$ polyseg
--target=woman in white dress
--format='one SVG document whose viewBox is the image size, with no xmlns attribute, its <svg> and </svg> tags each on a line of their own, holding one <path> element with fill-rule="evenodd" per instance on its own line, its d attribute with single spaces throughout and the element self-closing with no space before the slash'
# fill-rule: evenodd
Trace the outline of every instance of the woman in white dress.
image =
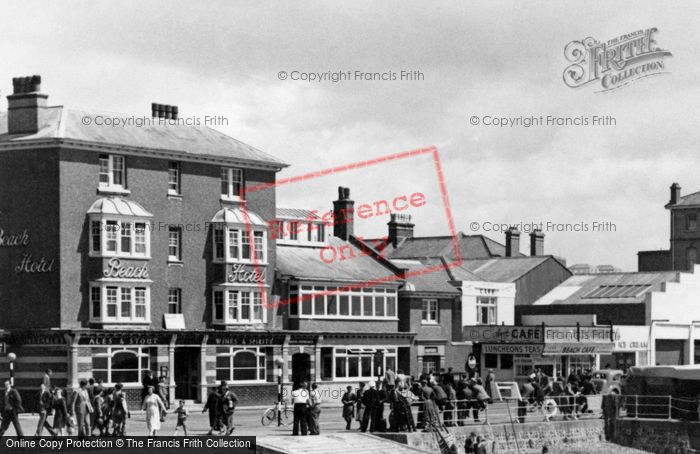
<svg viewBox="0 0 700 454">
<path fill-rule="evenodd" d="M 159 396 L 154 393 L 154 387 L 149 385 L 147 393 L 141 409 L 146 411 L 146 419 L 148 434 L 148 436 L 155 436 L 157 430 L 160 430 L 161 426 L 161 415 L 165 410 L 165 405 Z"/>
</svg>

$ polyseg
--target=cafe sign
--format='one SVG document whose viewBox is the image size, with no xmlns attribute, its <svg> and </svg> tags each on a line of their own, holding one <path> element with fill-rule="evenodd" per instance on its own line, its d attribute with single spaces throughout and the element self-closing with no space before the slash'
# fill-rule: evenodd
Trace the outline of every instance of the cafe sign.
<svg viewBox="0 0 700 454">
<path fill-rule="evenodd" d="M 515 326 L 493 325 L 477 325 L 475 326 L 467 326 L 463 327 L 463 337 L 465 341 L 489 343 L 543 343 L 542 326 Z"/>
<path fill-rule="evenodd" d="M 120 259 L 116 258 L 111 258 L 108 262 L 108 267 L 103 272 L 104 278 L 116 278 L 139 279 L 149 279 L 148 271 L 145 265 L 141 266 L 133 266 L 123 265 Z"/>
<path fill-rule="evenodd" d="M 248 265 L 240 264 L 236 264 L 229 266 L 227 274 L 227 282 L 231 283 L 248 284 L 264 284 L 266 277 L 266 268 L 255 267 Z"/>
</svg>

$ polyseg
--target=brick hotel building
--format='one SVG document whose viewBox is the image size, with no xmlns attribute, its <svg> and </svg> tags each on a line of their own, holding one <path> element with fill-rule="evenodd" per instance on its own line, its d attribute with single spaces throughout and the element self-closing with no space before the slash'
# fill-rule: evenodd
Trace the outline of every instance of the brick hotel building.
<svg viewBox="0 0 700 454">
<path fill-rule="evenodd" d="M 201 399 L 216 380 L 226 379 L 240 386 L 237 392 L 244 402 L 271 401 L 277 393 L 274 360 L 281 357 L 285 336 L 278 315 L 262 306 L 261 288 L 271 297 L 276 259 L 275 242 L 269 238 L 268 222 L 276 217 L 275 187 L 243 195 L 244 186 L 273 183 L 277 172 L 287 165 L 274 157 L 209 128 L 164 124 L 177 119 L 177 106 L 152 105 L 154 122 L 140 127 L 112 127 L 87 124 L 101 113 L 77 111 L 47 104 L 47 95 L 41 93 L 39 76 L 14 79 L 6 113 L 0 113 L 0 315 L 0 339 L 6 351 L 17 354 L 15 380 L 19 389 L 33 396 L 45 368 L 54 369 L 54 385 L 76 387 L 81 378 L 97 377 L 109 384 L 124 382 L 131 398 L 136 401 L 145 369 L 168 377 L 172 398 Z M 260 265 L 256 274 L 251 264 L 254 253 Z"/>
</svg>

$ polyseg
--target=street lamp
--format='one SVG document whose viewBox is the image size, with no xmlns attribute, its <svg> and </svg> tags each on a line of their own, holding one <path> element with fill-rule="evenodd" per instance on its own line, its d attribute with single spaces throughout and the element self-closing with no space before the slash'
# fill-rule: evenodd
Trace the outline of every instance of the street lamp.
<svg viewBox="0 0 700 454">
<path fill-rule="evenodd" d="M 17 358 L 15 354 L 11 352 L 12 353 L 8 353 L 9 366 L 10 376 L 10 385 L 14 387 L 14 362 Z"/>
</svg>

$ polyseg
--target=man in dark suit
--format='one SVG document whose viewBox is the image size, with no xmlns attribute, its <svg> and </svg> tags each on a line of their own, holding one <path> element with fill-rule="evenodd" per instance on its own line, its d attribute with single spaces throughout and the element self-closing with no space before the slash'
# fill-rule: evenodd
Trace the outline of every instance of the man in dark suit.
<svg viewBox="0 0 700 454">
<path fill-rule="evenodd" d="M 1 394 L 0 404 L 0 408 L 2 411 L 3 420 L 0 426 L 0 437 L 2 437 L 12 422 L 18 437 L 23 437 L 23 433 L 18 418 L 18 414 L 23 411 L 21 397 L 18 391 L 11 386 L 11 382 L 5 379 L 4 388 Z"/>
<path fill-rule="evenodd" d="M 90 415 L 93 411 L 93 409 L 87 389 L 87 380 L 80 380 L 80 388 L 75 393 L 71 407 L 71 413 L 75 416 L 78 427 L 78 435 L 81 437 L 85 437 L 90 435 Z"/>
<path fill-rule="evenodd" d="M 53 400 L 51 394 L 42 383 L 40 386 L 40 390 L 37 396 L 36 403 L 36 411 L 39 415 L 39 419 L 35 436 L 40 436 L 45 428 L 52 436 L 56 435 L 51 426 L 47 420 L 48 415 L 52 412 Z"/>
</svg>

